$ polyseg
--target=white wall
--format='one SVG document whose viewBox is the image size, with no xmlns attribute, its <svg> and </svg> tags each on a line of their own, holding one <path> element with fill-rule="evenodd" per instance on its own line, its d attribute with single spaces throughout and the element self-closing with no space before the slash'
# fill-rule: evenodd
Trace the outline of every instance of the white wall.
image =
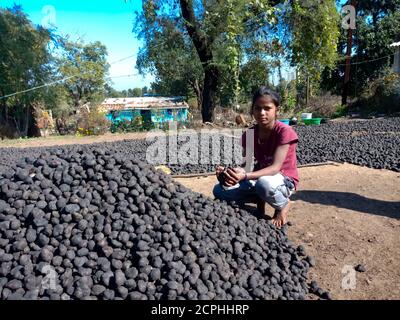
<svg viewBox="0 0 400 320">
<path fill-rule="evenodd" d="M 398 46 L 397 45 L 396 50 L 394 57 L 393 71 L 400 74 L 400 46 Z"/>
</svg>

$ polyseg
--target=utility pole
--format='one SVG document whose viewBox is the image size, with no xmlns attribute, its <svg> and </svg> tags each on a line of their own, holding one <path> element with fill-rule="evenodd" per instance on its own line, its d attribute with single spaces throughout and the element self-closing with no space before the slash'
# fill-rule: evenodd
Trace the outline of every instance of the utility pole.
<svg viewBox="0 0 400 320">
<path fill-rule="evenodd" d="M 346 61 L 345 74 L 343 87 L 342 96 L 342 105 L 347 105 L 347 101 L 349 90 L 350 80 L 351 62 L 351 58 L 353 42 L 353 29 L 350 27 L 348 30 L 347 48 L 346 53 Z M 356 0 L 351 0 L 351 5 L 356 9 L 357 4 Z"/>
<path fill-rule="evenodd" d="M 307 70 L 306 83 L 306 105 L 307 109 L 309 105 L 310 91 L 310 78 L 309 73 Z"/>
</svg>

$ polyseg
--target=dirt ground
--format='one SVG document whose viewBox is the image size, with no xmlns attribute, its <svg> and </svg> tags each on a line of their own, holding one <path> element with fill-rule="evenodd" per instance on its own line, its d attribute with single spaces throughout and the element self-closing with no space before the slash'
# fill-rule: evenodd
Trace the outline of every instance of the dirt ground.
<svg viewBox="0 0 400 320">
<path fill-rule="evenodd" d="M 296 245 L 304 245 L 308 254 L 315 258 L 317 264 L 310 271 L 310 279 L 318 282 L 321 287 L 330 291 L 334 299 L 400 299 L 400 173 L 384 170 L 378 170 L 346 164 L 300 168 L 300 188 L 292 197 L 292 207 L 289 218 L 292 225 L 288 228 L 289 238 Z M 214 176 L 197 178 L 180 178 L 175 180 L 196 191 L 212 197 L 212 188 L 217 181 Z M 367 270 L 363 273 L 356 272 L 351 268 L 359 264 L 363 264 Z M 271 216 L 273 212 L 271 207 L 268 212 Z"/>
<path fill-rule="evenodd" d="M 88 144 L 104 142 L 111 142 L 125 140 L 130 140 L 145 139 L 148 132 L 133 132 L 131 133 L 123 133 L 119 134 L 107 133 L 103 135 L 97 136 L 83 136 L 83 137 L 71 135 L 62 136 L 56 135 L 47 137 L 43 137 L 23 139 L 8 139 L 0 140 L 0 148 L 15 147 L 22 147 L 20 148 L 31 147 L 54 146 L 60 145 L 83 144 Z"/>
</svg>

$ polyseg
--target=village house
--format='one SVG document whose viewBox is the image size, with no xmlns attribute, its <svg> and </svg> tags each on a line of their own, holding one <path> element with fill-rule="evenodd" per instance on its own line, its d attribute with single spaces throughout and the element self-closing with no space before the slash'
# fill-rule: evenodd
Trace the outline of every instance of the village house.
<svg viewBox="0 0 400 320">
<path fill-rule="evenodd" d="M 114 122 L 125 121 L 123 120 L 131 121 L 140 116 L 143 121 L 150 121 L 155 124 L 175 121 L 178 122 L 186 122 L 188 119 L 188 111 L 189 107 L 182 97 L 160 97 L 149 96 L 145 97 L 125 98 L 108 98 L 102 103 L 100 107 L 110 121 Z"/>
</svg>

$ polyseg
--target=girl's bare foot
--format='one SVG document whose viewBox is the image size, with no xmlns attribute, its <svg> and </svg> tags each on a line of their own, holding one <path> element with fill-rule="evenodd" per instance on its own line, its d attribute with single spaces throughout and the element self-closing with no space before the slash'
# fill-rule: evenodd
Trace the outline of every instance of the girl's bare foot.
<svg viewBox="0 0 400 320">
<path fill-rule="evenodd" d="M 275 210 L 275 212 L 274 216 L 271 221 L 277 228 L 280 228 L 286 224 L 290 205 L 290 200 L 287 205 L 281 210 Z"/>
</svg>

